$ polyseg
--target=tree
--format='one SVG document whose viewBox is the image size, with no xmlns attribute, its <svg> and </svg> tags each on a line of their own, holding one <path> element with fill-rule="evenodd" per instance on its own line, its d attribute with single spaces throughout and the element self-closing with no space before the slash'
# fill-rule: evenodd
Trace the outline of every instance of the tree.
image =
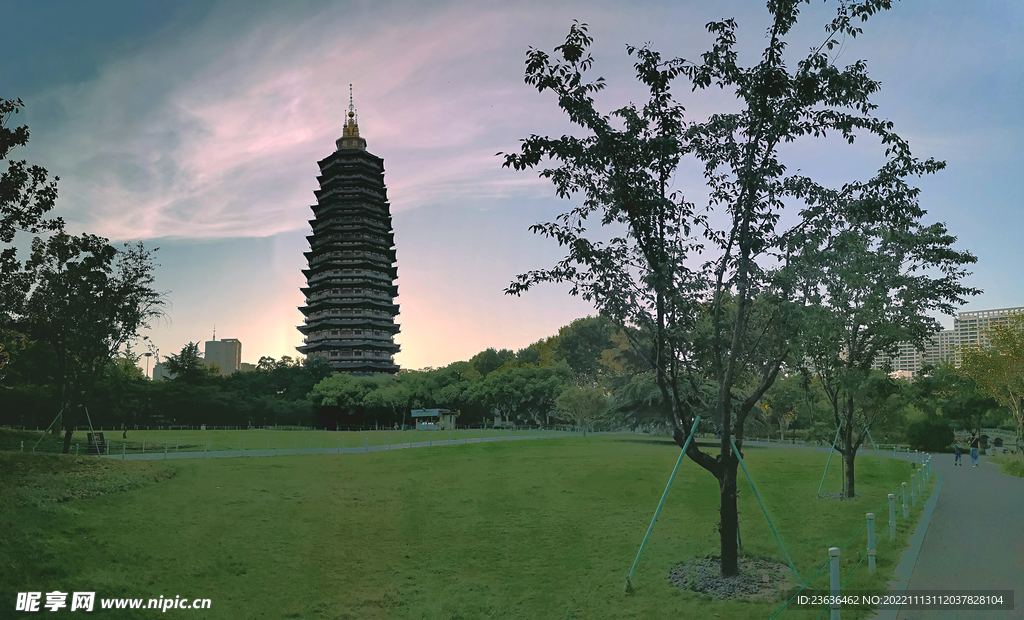
<svg viewBox="0 0 1024 620">
<path fill-rule="evenodd" d="M 569 380 L 571 371 L 565 362 L 552 366 L 508 366 L 489 374 L 481 381 L 473 386 L 471 397 L 489 412 L 495 411 L 507 421 L 511 422 L 529 416 L 539 422 L 545 422 L 552 408 L 555 399 Z"/>
<path fill-rule="evenodd" d="M 481 376 L 485 377 L 492 372 L 505 365 L 514 362 L 515 358 L 515 354 L 510 350 L 506 349 L 497 350 L 492 347 L 480 352 L 471 358 L 470 362 L 476 370 Z"/>
<path fill-rule="evenodd" d="M 343 373 L 336 373 L 315 384 L 307 397 L 315 406 L 337 408 L 350 413 L 357 408 L 362 407 L 366 393 L 373 388 L 370 384 Z"/>
<path fill-rule="evenodd" d="M 873 408 L 871 415 L 857 407 L 857 397 L 865 383 L 871 380 L 871 368 L 878 358 L 897 356 L 900 343 L 910 343 L 922 349 L 926 340 L 942 327 L 929 313 L 940 312 L 952 315 L 969 297 L 982 291 L 961 284 L 968 274 L 963 266 L 977 261 L 973 255 L 952 249 L 955 240 L 940 223 L 926 226 L 916 221 L 923 215 L 912 194 L 906 197 L 905 217 L 883 221 L 851 221 L 828 240 L 820 240 L 804 251 L 818 255 L 820 286 L 810 293 L 813 319 L 805 332 L 803 358 L 816 372 L 832 406 L 839 439 L 836 449 L 844 458 L 847 497 L 855 495 L 855 458 L 878 414 L 887 408 Z"/>
<path fill-rule="evenodd" d="M 410 391 L 400 384 L 394 377 L 388 377 L 385 381 L 381 382 L 378 386 L 363 397 L 363 402 L 366 407 L 383 409 L 392 414 L 393 420 L 397 421 L 401 411 L 401 424 L 404 429 L 411 396 Z"/>
<path fill-rule="evenodd" d="M 152 288 L 154 264 L 152 255 L 141 243 L 124 245 L 120 250 L 108 244 L 106 239 L 88 234 L 72 236 L 59 232 L 46 239 L 33 239 L 31 256 L 25 266 L 33 287 L 24 307 L 24 313 L 34 337 L 50 343 L 56 355 L 65 433 L 64 452 L 68 452 L 76 420 L 75 411 L 85 406 L 104 370 L 122 348 L 139 338 L 141 330 L 148 328 L 153 320 L 163 316 L 164 296 Z"/>
<path fill-rule="evenodd" d="M 563 390 L 555 400 L 556 409 L 558 416 L 571 421 L 582 427 L 584 438 L 586 435 L 587 427 L 604 415 L 608 408 L 608 397 L 601 388 L 590 386 L 569 386 Z"/>
<path fill-rule="evenodd" d="M 0 98 L 0 160 L 7 163 L 6 169 L 0 174 L 0 243 L 11 243 L 19 229 L 34 234 L 49 231 L 63 230 L 62 219 L 45 220 L 44 216 L 53 208 L 57 195 L 58 176 L 49 181 L 47 171 L 38 165 L 29 166 L 25 160 L 9 161 L 8 156 L 15 147 L 27 145 L 30 133 L 27 125 L 11 129 L 7 126 L 13 114 L 17 114 L 24 105 L 20 99 L 14 100 Z M 4 259 L 15 257 L 13 251 L 8 255 L 5 249 Z"/>
<path fill-rule="evenodd" d="M 979 435 L 983 419 L 989 411 L 999 408 L 999 402 L 990 396 L 979 391 L 977 383 L 969 376 L 955 367 L 953 363 L 948 362 L 933 366 L 924 366 L 914 381 L 915 403 L 931 415 L 940 415 L 955 429 L 971 429 Z"/>
<path fill-rule="evenodd" d="M 802 310 L 817 275 L 813 256 L 802 253 L 809 240 L 828 239 L 841 220 L 867 221 L 902 217 L 916 193 L 904 179 L 938 170 L 943 164 L 915 159 L 890 122 L 871 116 L 875 106 L 868 99 L 880 86 L 868 77 L 863 60 L 839 70 L 830 54 L 839 44 L 838 37 L 855 37 L 862 30 L 853 24 L 889 7 L 889 0 L 841 2 L 823 43 L 790 70 L 784 59 L 786 40 L 799 15 L 799 2 L 768 3 L 772 21 L 762 59 L 751 68 L 738 65 L 735 20 L 728 19 L 706 25 L 717 41 L 699 62 L 667 60 L 649 48 L 627 47 L 638 76 L 651 95 L 642 108 L 630 104 L 607 115 L 597 112 L 592 95 L 604 87 L 603 77 L 589 82 L 584 74 L 594 65 L 585 24 L 573 24 L 564 44 L 555 48 L 559 61 L 534 48 L 527 53 L 526 81 L 541 91 L 552 90 L 571 121 L 587 132 L 586 137 L 531 137 L 523 140 L 520 153 L 504 155 L 504 165 L 519 170 L 538 167 L 544 159 L 557 163 L 539 174 L 552 180 L 560 198 L 580 198 L 581 203 L 552 222 L 532 226 L 534 232 L 556 240 L 569 254 L 552 268 L 521 275 L 505 292 L 517 295 L 542 282 L 565 282 L 620 327 L 632 326 L 651 337 L 643 352 L 656 376 L 675 441 L 682 446 L 698 413 L 712 419 L 722 437 L 719 456 L 712 456 L 692 442 L 686 454 L 720 481 L 721 571 L 726 577 L 738 574 L 737 458 L 732 446 L 742 447 L 743 423 L 793 352 L 791 343 L 804 323 Z M 859 131 L 876 137 L 884 145 L 886 162 L 873 178 L 832 189 L 786 167 L 779 155 L 780 145 L 805 137 L 820 137 L 830 132 L 852 143 Z M 671 96 L 672 81 L 683 76 L 695 92 L 716 86 L 734 91 L 741 111 L 715 114 L 702 121 L 684 122 L 683 109 Z M 683 156 L 703 167 L 708 201 L 702 209 L 669 188 Z M 595 241 L 586 235 L 592 217 L 615 232 L 611 241 Z M 718 389 L 712 404 L 701 400 L 699 387 L 712 378 Z"/>
<path fill-rule="evenodd" d="M 13 330 L 10 325 L 23 313 L 23 305 L 32 284 L 29 274 L 24 272 L 15 247 L 10 246 L 19 230 L 32 234 L 63 230 L 63 221 L 59 218 L 48 220 L 43 217 L 55 206 L 58 177 L 48 180 L 48 172 L 40 166 L 29 166 L 25 160 L 9 160 L 8 156 L 15 147 L 27 145 L 30 133 L 27 126 L 8 128 L 9 120 L 24 107 L 23 101 L 0 98 L 0 161 L 6 164 L 0 175 L 0 371 L 10 362 L 12 349 L 24 348 L 24 334 Z"/>
<path fill-rule="evenodd" d="M 964 347 L 961 352 L 963 359 L 961 370 L 976 382 L 980 390 L 996 399 L 1000 404 L 1009 408 L 1016 425 L 1017 445 L 1017 454 L 1024 461 L 1024 313 L 1010 316 L 1005 324 L 995 324 L 983 332 L 989 341 L 989 349 L 977 345 Z"/>
<path fill-rule="evenodd" d="M 173 354 L 164 359 L 164 368 L 172 376 L 172 380 L 187 385 L 199 385 L 205 383 L 207 379 L 214 375 L 211 369 L 205 363 L 199 352 L 198 343 L 188 342 L 177 355 Z"/>
<path fill-rule="evenodd" d="M 566 361 L 573 371 L 575 383 L 580 386 L 591 385 L 597 380 L 602 367 L 601 362 L 603 351 L 613 346 L 611 338 L 614 326 L 607 318 L 599 316 L 578 319 L 560 329 L 558 337 L 558 356 Z"/>
</svg>

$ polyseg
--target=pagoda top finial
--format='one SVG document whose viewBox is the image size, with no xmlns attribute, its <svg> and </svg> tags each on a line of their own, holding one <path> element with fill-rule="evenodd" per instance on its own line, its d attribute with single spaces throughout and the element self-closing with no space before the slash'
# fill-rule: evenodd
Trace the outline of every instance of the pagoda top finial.
<svg viewBox="0 0 1024 620">
<path fill-rule="evenodd" d="M 347 113 L 347 117 L 344 125 L 342 137 L 336 140 L 337 150 L 350 149 L 366 150 L 366 141 L 359 134 L 357 113 L 353 102 L 352 87 L 350 83 L 350 99 Z"/>
<path fill-rule="evenodd" d="M 350 84 L 350 100 L 348 108 L 347 118 L 343 132 L 343 137 L 359 137 L 358 126 L 358 120 L 356 111 L 353 103 L 352 84 Z"/>
</svg>

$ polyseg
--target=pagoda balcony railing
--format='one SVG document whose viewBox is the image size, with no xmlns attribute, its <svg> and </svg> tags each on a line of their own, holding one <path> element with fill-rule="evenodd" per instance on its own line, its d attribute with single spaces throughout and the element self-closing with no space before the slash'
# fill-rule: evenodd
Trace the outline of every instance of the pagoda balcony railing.
<svg viewBox="0 0 1024 620">
<path fill-rule="evenodd" d="M 382 299 L 392 300 L 393 296 L 385 292 L 376 291 L 371 289 L 370 290 L 360 289 L 360 291 L 342 289 L 337 293 L 323 293 L 312 295 L 307 298 L 307 303 L 311 301 L 317 301 L 325 299 L 340 298 L 353 298 L 372 297 Z"/>
<path fill-rule="evenodd" d="M 376 253 L 348 250 L 335 250 L 335 251 L 324 253 L 310 259 L 309 264 L 310 267 L 326 262 L 347 258 L 353 259 L 360 258 L 365 258 L 383 261 L 390 265 L 394 260 L 390 257 L 382 254 Z"/>
<path fill-rule="evenodd" d="M 383 186 L 383 174 L 380 173 L 375 176 L 360 171 L 348 170 L 341 175 L 345 180 L 356 179 L 362 179 L 367 181 L 376 186 Z M 321 173 L 320 177 L 329 181 L 335 179 L 335 175 L 326 173 L 328 167 L 320 171 Z"/>
<path fill-rule="evenodd" d="M 390 213 L 386 207 L 373 204 L 361 203 L 357 206 L 341 205 L 328 205 L 331 206 L 336 206 L 347 207 L 353 210 L 364 212 L 368 211 L 379 214 L 380 217 L 390 217 Z M 325 205 L 318 204 L 310 207 L 315 211 L 320 207 L 324 207 Z M 327 225 L 331 220 L 323 220 L 323 225 Z M 315 227 L 314 232 L 317 230 Z"/>
<path fill-rule="evenodd" d="M 331 236 L 315 240 L 316 244 L 311 248 L 314 249 L 327 245 L 343 245 L 350 244 L 357 240 L 365 240 L 383 242 L 381 245 L 385 245 L 387 241 L 386 237 L 392 233 L 386 233 L 374 234 L 359 232 L 349 232 L 347 233 L 337 233 Z"/>
<path fill-rule="evenodd" d="M 310 314 L 307 318 L 312 320 L 326 318 L 376 318 L 388 320 L 393 318 L 394 315 L 389 312 L 378 310 L 365 310 L 360 313 L 356 313 L 351 310 L 332 309 L 334 310 L 324 310 Z"/>
<path fill-rule="evenodd" d="M 355 188 L 336 188 L 323 191 L 317 196 L 318 203 L 322 205 L 322 200 L 333 196 L 348 197 L 368 196 L 372 198 L 386 201 L 386 191 L 377 191 L 366 188 L 357 187 Z"/>
<path fill-rule="evenodd" d="M 375 163 L 362 159 L 358 159 L 350 157 L 336 158 L 321 169 L 322 174 L 333 167 L 345 164 L 361 166 L 368 166 L 376 170 L 382 175 L 384 171 L 383 168 Z"/>
<path fill-rule="evenodd" d="M 336 279 L 340 282 L 348 281 L 357 278 L 359 278 L 379 281 L 387 286 L 392 286 L 392 279 L 389 274 L 382 274 L 381 272 L 363 269 L 341 269 L 340 273 L 328 272 L 323 272 L 310 277 L 306 282 L 311 285 L 324 280 L 332 280 Z"/>
<path fill-rule="evenodd" d="M 374 225 L 382 228 L 382 229 L 386 228 L 385 233 L 392 232 L 390 227 L 386 223 L 381 221 L 381 219 L 356 216 L 348 216 L 350 217 L 345 217 L 342 223 L 345 225 L 358 224 L 365 224 Z M 330 222 L 330 224 L 336 224 L 336 222 Z M 329 223 L 325 221 L 324 224 L 326 225 Z M 321 238 L 331 238 L 330 236 Z M 317 234 L 314 229 L 314 234 Z"/>
<path fill-rule="evenodd" d="M 344 346 L 351 346 L 353 342 L 372 342 L 376 344 L 395 344 L 391 340 L 393 334 L 385 334 L 380 336 L 355 336 L 351 335 L 339 336 L 320 336 L 318 337 L 308 336 L 302 339 L 303 344 L 314 344 L 318 342 L 337 342 L 339 347 Z"/>
</svg>

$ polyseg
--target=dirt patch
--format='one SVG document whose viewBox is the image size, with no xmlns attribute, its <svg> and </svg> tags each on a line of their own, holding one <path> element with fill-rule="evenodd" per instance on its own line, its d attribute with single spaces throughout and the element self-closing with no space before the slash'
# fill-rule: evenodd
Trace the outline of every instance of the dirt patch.
<svg viewBox="0 0 1024 620">
<path fill-rule="evenodd" d="M 669 579 L 679 587 L 725 600 L 739 599 L 761 601 L 769 601 L 778 599 L 781 593 L 791 588 L 793 582 L 791 569 L 786 565 L 764 560 L 756 560 L 748 558 L 739 558 L 739 575 L 732 577 L 722 577 L 719 557 L 709 557 L 678 564 L 670 571 Z"/>
</svg>

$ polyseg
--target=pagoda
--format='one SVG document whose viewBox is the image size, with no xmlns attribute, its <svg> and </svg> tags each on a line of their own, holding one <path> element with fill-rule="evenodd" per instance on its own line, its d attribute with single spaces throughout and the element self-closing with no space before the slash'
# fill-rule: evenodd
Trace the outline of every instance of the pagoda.
<svg viewBox="0 0 1024 620">
<path fill-rule="evenodd" d="M 366 151 L 366 139 L 360 137 L 350 86 L 350 102 L 342 136 L 336 142 L 336 150 L 318 163 L 320 174 L 317 178 L 320 189 L 314 192 L 318 203 L 313 206 L 312 235 L 308 236 L 311 251 L 305 252 L 309 267 L 303 271 L 307 284 L 302 290 L 307 304 L 299 309 L 305 317 L 305 324 L 298 327 L 305 339 L 297 350 L 306 355 L 321 355 L 338 371 L 358 375 L 396 374 L 399 369 L 392 356 L 400 350 L 393 337 L 400 331 L 395 319 L 400 307 L 393 301 L 399 293 L 395 281 L 397 271 L 391 218 L 384 180 L 383 159 Z"/>
</svg>

